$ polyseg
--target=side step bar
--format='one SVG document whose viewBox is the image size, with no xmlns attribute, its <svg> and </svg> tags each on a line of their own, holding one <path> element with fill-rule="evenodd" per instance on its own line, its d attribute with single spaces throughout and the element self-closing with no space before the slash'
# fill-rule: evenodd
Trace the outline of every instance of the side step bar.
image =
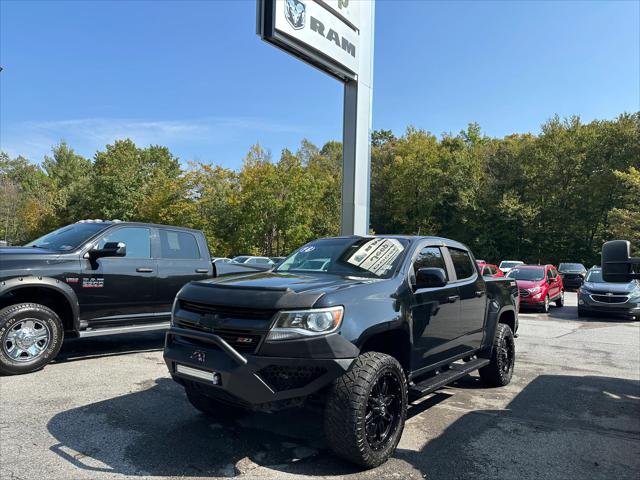
<svg viewBox="0 0 640 480">
<path fill-rule="evenodd" d="M 166 322 L 153 323 L 120 327 L 108 327 L 84 330 L 79 333 L 79 337 L 83 338 L 108 335 L 143 332 L 151 331 L 164 330 L 170 327 L 170 321 L 164 321 Z"/>
<path fill-rule="evenodd" d="M 419 383 L 410 385 L 409 390 L 409 401 L 414 400 L 430 393 L 445 386 L 490 363 L 488 359 L 478 358 L 462 364 L 451 364 L 449 369 L 428 378 Z"/>
</svg>

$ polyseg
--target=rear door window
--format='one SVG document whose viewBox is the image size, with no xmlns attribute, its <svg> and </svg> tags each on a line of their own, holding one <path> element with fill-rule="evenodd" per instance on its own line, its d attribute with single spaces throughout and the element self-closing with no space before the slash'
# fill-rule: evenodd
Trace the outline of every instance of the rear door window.
<svg viewBox="0 0 640 480">
<path fill-rule="evenodd" d="M 449 248 L 449 253 L 450 253 L 456 275 L 458 280 L 463 280 L 472 277 L 475 272 L 475 268 L 468 252 L 466 251 L 454 248 Z"/>
<path fill-rule="evenodd" d="M 195 236 L 191 233 L 161 229 L 159 233 L 161 250 L 161 257 L 167 259 L 200 259 L 201 257 Z"/>
</svg>

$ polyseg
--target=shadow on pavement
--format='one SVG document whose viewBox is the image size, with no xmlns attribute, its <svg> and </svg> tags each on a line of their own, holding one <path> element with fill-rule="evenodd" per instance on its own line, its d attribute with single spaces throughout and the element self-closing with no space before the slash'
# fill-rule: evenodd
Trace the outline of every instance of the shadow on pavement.
<svg viewBox="0 0 640 480">
<path fill-rule="evenodd" d="M 48 430 L 58 443 L 50 449 L 84 471 L 115 473 L 134 476 L 234 476 L 260 466 L 296 475 L 347 475 L 359 472 L 357 468 L 336 458 L 327 449 L 324 441 L 321 415 L 300 409 L 271 414 L 251 414 L 239 420 L 211 421 L 190 406 L 181 388 L 169 379 L 159 378 L 148 389 L 62 412 L 50 419 Z M 543 375 L 528 384 L 504 411 L 478 410 L 463 415 L 419 451 L 397 450 L 395 462 L 406 463 L 432 480 L 458 478 L 633 478 L 640 467 L 640 382 L 604 377 L 553 376 Z M 439 392 L 408 410 L 410 418 L 451 397 L 451 393 Z M 481 383 L 473 376 L 456 383 L 456 388 L 481 390 Z M 382 466 L 379 474 L 390 474 Z"/>
<path fill-rule="evenodd" d="M 505 410 L 477 410 L 464 415 L 449 426 L 441 435 L 427 443 L 420 452 L 399 450 L 395 456 L 411 464 L 430 480 L 468 478 L 538 479 L 542 478 L 561 479 L 599 478 L 604 479 L 636 479 L 640 466 L 640 382 L 609 377 L 541 375 L 526 386 L 509 404 Z M 474 384 L 471 376 L 457 386 L 467 387 L 466 383 Z"/>
<path fill-rule="evenodd" d="M 142 332 L 136 333 L 101 336 L 86 338 L 71 338 L 65 339 L 60 352 L 55 360 L 56 363 L 111 356 L 125 355 L 127 354 L 162 350 L 164 346 L 164 331 L 155 331 L 151 332 Z"/>
</svg>

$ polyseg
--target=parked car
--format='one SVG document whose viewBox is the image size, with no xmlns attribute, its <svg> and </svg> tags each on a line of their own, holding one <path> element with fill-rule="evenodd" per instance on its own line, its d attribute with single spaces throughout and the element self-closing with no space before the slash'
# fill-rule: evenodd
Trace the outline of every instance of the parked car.
<svg viewBox="0 0 640 480">
<path fill-rule="evenodd" d="M 84 337 L 165 329 L 169 326 L 171 307 L 176 294 L 186 282 L 240 272 L 254 272 L 266 269 L 255 265 L 212 264 L 204 235 L 200 231 L 170 226 L 145 223 L 91 220 L 68 225 L 37 239 L 23 247 L 0 247 L 0 374 L 28 373 L 40 369 L 56 357 L 65 336 Z"/>
<path fill-rule="evenodd" d="M 230 263 L 231 261 L 232 260 L 226 257 L 215 257 L 213 258 L 212 259 L 212 263 L 216 264 L 217 263 Z"/>
<path fill-rule="evenodd" d="M 495 265 L 484 262 L 477 261 L 478 267 L 480 271 L 483 276 L 492 277 L 505 277 L 504 273 Z"/>
<path fill-rule="evenodd" d="M 236 263 L 251 265 L 258 265 L 271 266 L 275 263 L 271 259 L 267 257 L 263 257 L 243 255 L 244 256 L 238 256 L 233 258 L 231 262 Z"/>
<path fill-rule="evenodd" d="M 279 264 L 283 261 L 284 261 L 286 257 L 269 257 L 271 261 L 272 261 L 274 265 L 278 265 Z"/>
<path fill-rule="evenodd" d="M 476 263 L 480 264 L 484 264 L 488 262 L 487 261 L 482 259 L 476 259 Z"/>
<path fill-rule="evenodd" d="M 499 264 L 499 268 L 505 275 L 509 273 L 511 270 L 513 268 L 520 265 L 524 265 L 523 261 L 504 260 Z"/>
<path fill-rule="evenodd" d="M 584 265 L 579 263 L 560 263 L 558 267 L 558 271 L 563 280 L 565 288 L 579 288 L 584 281 L 587 271 Z"/>
<path fill-rule="evenodd" d="M 549 312 L 550 303 L 554 301 L 557 307 L 562 307 L 564 304 L 564 288 L 562 280 L 555 267 L 551 265 L 520 265 L 513 268 L 506 277 L 515 279 L 519 288 L 520 300 L 520 306 L 524 308 L 536 308 L 545 313 Z"/>
<path fill-rule="evenodd" d="M 633 279 L 627 282 L 608 282 L 604 280 L 601 268 L 591 268 L 588 272 L 584 282 L 578 290 L 578 316 L 582 317 L 599 313 L 622 316 L 632 319 L 640 319 L 640 280 Z"/>
<path fill-rule="evenodd" d="M 409 400 L 428 394 L 477 369 L 488 386 L 508 385 L 513 371 L 518 318 L 512 289 L 517 287 L 512 279 L 483 279 L 467 247 L 455 241 L 435 237 L 387 236 L 353 236 L 316 240 L 298 249 L 273 271 L 228 278 L 192 282 L 181 289 L 174 305 L 171 329 L 167 332 L 164 357 L 173 379 L 183 386 L 192 405 L 207 415 L 221 419 L 248 410 L 270 411 L 312 403 L 323 406 L 328 444 L 337 455 L 368 469 L 385 462 L 394 452 L 402 434 Z M 304 267 L 322 265 L 322 269 Z"/>
</svg>

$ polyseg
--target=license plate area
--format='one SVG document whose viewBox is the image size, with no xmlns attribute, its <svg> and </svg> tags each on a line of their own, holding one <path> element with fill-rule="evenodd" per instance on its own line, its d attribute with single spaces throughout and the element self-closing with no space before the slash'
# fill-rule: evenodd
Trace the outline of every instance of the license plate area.
<svg viewBox="0 0 640 480">
<path fill-rule="evenodd" d="M 221 375 L 216 372 L 208 371 L 192 367 L 176 363 L 175 366 L 175 373 L 184 376 L 202 381 L 211 385 L 221 386 Z"/>
</svg>

